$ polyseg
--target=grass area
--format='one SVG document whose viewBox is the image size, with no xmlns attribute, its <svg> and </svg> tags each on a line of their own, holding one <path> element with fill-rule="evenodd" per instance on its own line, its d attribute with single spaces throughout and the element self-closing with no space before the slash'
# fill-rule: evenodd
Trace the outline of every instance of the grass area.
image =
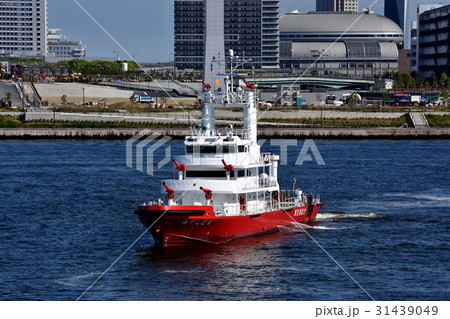
<svg viewBox="0 0 450 319">
<path fill-rule="evenodd" d="M 430 127 L 434 128 L 450 128 L 450 115 L 440 115 L 426 114 L 426 117 Z"/>
<path fill-rule="evenodd" d="M 5 128 L 51 128 L 55 127 L 60 128 L 137 128 L 165 128 L 169 127 L 174 128 L 188 128 L 188 124 L 180 123 L 154 122 L 150 123 L 116 122 L 73 121 L 56 121 L 54 124 L 53 121 L 21 121 L 18 117 L 6 116 L 0 118 L 0 127 Z M 399 127 L 405 123 L 406 123 L 406 119 L 383 120 L 361 119 L 323 119 L 323 127 Z M 266 122 L 277 123 L 289 123 L 302 124 L 306 126 L 316 126 L 321 124 L 320 119 L 304 119 L 300 120 L 265 120 Z M 240 125 L 233 125 L 238 129 Z M 263 125 L 259 125 L 259 127 L 266 127 Z M 266 126 L 270 128 L 274 126 Z"/>
<path fill-rule="evenodd" d="M 379 106 L 365 107 L 357 106 L 353 107 L 349 106 L 335 106 L 327 105 L 322 108 L 319 106 L 303 106 L 299 107 L 293 106 L 284 106 L 258 107 L 259 112 L 272 111 L 286 112 L 299 111 L 321 111 L 319 110 L 328 111 L 353 112 L 373 113 L 376 112 L 385 112 L 389 113 L 394 112 L 402 112 L 407 113 L 413 111 L 429 111 L 450 112 L 450 107 L 423 107 L 419 106 L 403 107 Z M 126 102 L 128 103 L 119 103 L 108 105 L 108 108 L 103 108 L 100 106 L 80 106 L 77 108 L 68 106 L 64 107 L 57 106 L 54 111 L 59 112 L 82 113 L 94 112 L 105 113 L 117 112 L 119 110 L 125 110 L 130 113 L 169 113 L 187 111 L 185 112 L 196 111 L 201 111 L 200 107 L 187 106 L 182 104 L 165 108 L 151 108 L 143 104 Z M 233 113 L 242 113 L 242 108 L 227 108 L 218 108 L 217 110 L 225 111 Z"/>
<path fill-rule="evenodd" d="M 0 128 L 96 128 L 102 129 L 117 128 L 189 128 L 188 124 L 184 123 L 152 122 L 141 123 L 139 122 L 113 122 L 77 121 L 58 121 L 54 122 L 50 120 L 46 121 L 42 120 L 38 121 L 25 121 L 23 117 L 7 116 L 0 116 Z M 365 128 L 388 127 L 400 127 L 406 123 L 409 127 L 413 127 L 408 115 L 399 118 L 389 119 L 368 119 L 364 118 L 348 119 L 342 118 L 330 119 L 324 118 L 321 122 L 321 119 L 266 119 L 261 122 L 280 123 L 301 124 L 307 126 L 314 127 L 321 126 L 329 128 L 340 128 L 344 127 L 349 128 Z M 450 115 L 431 115 L 426 115 L 431 127 L 446 128 L 450 128 Z M 270 126 L 259 125 L 260 128 L 269 127 L 274 128 Z M 240 125 L 233 125 L 238 129 Z"/>
<path fill-rule="evenodd" d="M 0 116 L 0 127 L 3 128 L 16 128 L 21 127 L 22 123 L 22 121 L 18 118 L 20 117 L 6 116 Z"/>
<path fill-rule="evenodd" d="M 52 127 L 61 128 L 96 128 L 100 129 L 129 128 L 165 128 L 169 127 L 174 128 L 186 128 L 187 126 L 183 124 L 156 122 L 150 123 L 110 122 L 79 121 L 56 121 L 54 124 L 53 121 L 28 121 L 23 123 L 21 127 L 26 128 L 54 128 Z"/>
<path fill-rule="evenodd" d="M 308 125 L 323 125 L 323 127 L 366 127 L 370 128 L 377 127 L 400 127 L 406 123 L 406 124 L 410 125 L 408 116 L 405 115 L 399 118 L 389 119 L 374 119 L 360 118 L 352 119 L 338 118 L 334 119 L 324 118 L 321 122 L 321 119 L 282 119 L 284 120 L 276 119 L 266 119 L 262 120 L 263 122 L 280 123 L 278 122 L 288 123 Z"/>
<path fill-rule="evenodd" d="M 77 121 L 55 121 L 57 122 L 43 120 L 39 121 L 24 121 L 21 117 L 5 116 L 0 116 L 0 128 L 54 128 L 52 127 L 61 128 L 102 128 L 106 129 L 113 128 L 165 128 L 169 127 L 176 128 L 187 128 L 188 126 L 182 123 L 175 123 L 157 122 L 149 123 L 127 122 L 113 122 Z"/>
<path fill-rule="evenodd" d="M 25 110 L 21 108 L 0 108 L 0 113 L 5 112 L 22 112 Z"/>
</svg>

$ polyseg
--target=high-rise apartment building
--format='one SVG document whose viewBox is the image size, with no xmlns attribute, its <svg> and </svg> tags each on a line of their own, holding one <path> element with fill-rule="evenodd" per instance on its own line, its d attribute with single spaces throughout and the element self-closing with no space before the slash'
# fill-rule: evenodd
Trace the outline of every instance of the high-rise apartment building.
<svg viewBox="0 0 450 319">
<path fill-rule="evenodd" d="M 443 4 L 419 4 L 417 7 L 417 20 L 411 21 L 411 35 L 410 39 L 411 53 L 411 71 L 418 71 L 418 53 L 419 49 L 418 28 L 418 23 L 420 15 L 426 11 L 432 10 L 443 6 Z"/>
<path fill-rule="evenodd" d="M 9 1 L 0 1 L 0 56 L 9 57 L 7 56 L 28 57 L 39 57 L 44 58 L 47 53 L 47 0 L 11 0 Z"/>
<path fill-rule="evenodd" d="M 178 70 L 203 70 L 205 49 L 205 39 L 207 30 L 206 19 L 206 14 L 218 14 L 224 18 L 218 20 L 219 24 L 207 26 L 211 28 L 222 28 L 222 20 L 226 55 L 231 48 L 236 54 L 252 60 L 245 68 L 255 67 L 257 69 L 279 68 L 279 0 L 260 0 L 246 1 L 224 0 L 203 0 L 185 1 L 175 0 L 175 28 L 174 35 L 175 57 L 175 65 Z M 210 10 L 214 7 L 222 12 L 219 13 Z"/>
<path fill-rule="evenodd" d="M 418 44 L 417 55 L 418 53 L 417 66 L 419 75 L 425 77 L 431 77 L 433 73 L 438 75 L 442 73 L 450 75 L 450 35 L 449 31 L 450 21 L 450 5 L 446 5 L 441 7 L 426 11 L 419 15 L 418 24 Z"/>
<path fill-rule="evenodd" d="M 336 12 L 340 11 L 353 12 L 358 12 L 358 0 L 316 0 L 316 10 L 319 11 L 323 11 Z"/>
</svg>

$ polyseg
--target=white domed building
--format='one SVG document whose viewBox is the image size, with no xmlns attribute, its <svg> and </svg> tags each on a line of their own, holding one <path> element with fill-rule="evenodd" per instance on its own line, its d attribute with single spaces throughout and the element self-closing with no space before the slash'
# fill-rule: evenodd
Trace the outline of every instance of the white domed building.
<svg viewBox="0 0 450 319">
<path fill-rule="evenodd" d="M 294 11 L 280 17 L 280 69 L 291 69 L 295 72 L 301 73 L 306 71 L 323 75 L 332 74 L 336 72 L 343 74 L 365 76 L 371 76 L 388 71 L 398 71 L 398 48 L 403 42 L 403 33 L 400 27 L 390 19 L 370 12 L 358 13 L 343 12 L 339 13 L 331 12 L 319 12 L 301 13 Z"/>
</svg>

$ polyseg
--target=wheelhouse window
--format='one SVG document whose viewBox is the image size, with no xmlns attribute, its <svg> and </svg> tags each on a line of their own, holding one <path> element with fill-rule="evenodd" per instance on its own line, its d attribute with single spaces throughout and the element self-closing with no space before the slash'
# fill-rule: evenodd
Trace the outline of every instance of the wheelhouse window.
<svg viewBox="0 0 450 319">
<path fill-rule="evenodd" d="M 186 177 L 189 178 L 226 178 L 226 171 L 224 170 L 220 170 L 222 171 L 186 171 Z M 234 171 L 231 171 L 230 173 L 230 177 L 234 177 Z"/>
<path fill-rule="evenodd" d="M 221 153 L 226 154 L 235 153 L 236 151 L 235 145 L 225 145 L 221 146 L 211 145 L 200 145 L 200 147 L 195 149 L 200 151 L 200 153 L 206 154 L 210 154 Z M 190 154 L 194 153 L 194 145 L 186 145 L 186 154 Z M 243 150 L 239 152 L 244 152 Z"/>
<path fill-rule="evenodd" d="M 234 145 L 223 145 L 222 148 L 222 152 L 225 154 L 231 153 L 235 153 L 235 149 Z"/>
<path fill-rule="evenodd" d="M 200 153 L 216 153 L 216 146 L 205 145 L 201 145 L 200 148 Z"/>
</svg>

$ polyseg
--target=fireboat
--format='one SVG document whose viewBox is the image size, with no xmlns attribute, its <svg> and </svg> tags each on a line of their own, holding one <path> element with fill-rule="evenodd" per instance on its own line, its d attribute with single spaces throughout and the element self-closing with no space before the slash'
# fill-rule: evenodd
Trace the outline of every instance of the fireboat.
<svg viewBox="0 0 450 319">
<path fill-rule="evenodd" d="M 262 153 L 257 142 L 257 115 L 258 93 L 255 87 L 234 73 L 245 61 L 235 56 L 231 49 L 227 61 L 214 58 L 212 63 L 229 64 L 229 72 L 210 74 L 213 85 L 203 82 L 202 103 L 202 124 L 196 124 L 184 141 L 185 154 L 176 156 L 173 160 L 175 178 L 161 181 L 161 193 L 166 197 L 139 205 L 135 213 L 152 235 L 156 245 L 163 248 L 197 244 L 220 244 L 246 237 L 279 231 L 280 227 L 313 222 L 323 204 L 318 196 L 303 193 L 301 189 L 280 190 L 278 179 L 278 167 L 279 155 L 268 153 Z M 234 129 L 232 125 L 228 125 L 222 130 L 215 128 L 215 108 L 242 108 L 244 113 L 243 120 L 243 129 Z"/>
</svg>

